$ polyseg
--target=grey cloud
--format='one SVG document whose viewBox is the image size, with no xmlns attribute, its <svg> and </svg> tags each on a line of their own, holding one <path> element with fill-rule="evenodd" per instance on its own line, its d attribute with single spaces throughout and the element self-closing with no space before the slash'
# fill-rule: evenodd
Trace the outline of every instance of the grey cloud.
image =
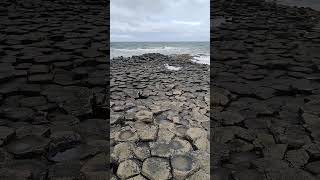
<svg viewBox="0 0 320 180">
<path fill-rule="evenodd" d="M 210 4 L 209 0 L 111 0 L 111 41 L 158 41 L 181 40 L 194 40 L 209 41 L 210 15 L 209 13 L 210 9 Z"/>
</svg>

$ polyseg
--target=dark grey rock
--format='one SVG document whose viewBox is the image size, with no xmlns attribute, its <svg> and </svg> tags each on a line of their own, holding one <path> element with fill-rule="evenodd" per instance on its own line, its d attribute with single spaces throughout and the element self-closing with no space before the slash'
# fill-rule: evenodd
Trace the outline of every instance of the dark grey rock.
<svg viewBox="0 0 320 180">
<path fill-rule="evenodd" d="M 306 165 L 305 168 L 309 171 L 315 174 L 320 174 L 320 161 L 313 161 L 315 162 L 311 162 Z"/>
<path fill-rule="evenodd" d="M 17 121 L 31 121 L 35 114 L 33 110 L 29 108 L 8 108 L 6 109 L 5 109 L 1 112 L 5 115 L 4 116 L 12 120 Z"/>
<path fill-rule="evenodd" d="M 309 155 L 308 154 L 305 150 L 301 149 L 297 150 L 293 150 L 287 151 L 286 156 L 285 154 L 285 159 L 290 162 L 290 163 L 293 167 L 298 168 L 303 166 L 307 163 L 309 159 Z"/>
<path fill-rule="evenodd" d="M 31 157 L 35 155 L 40 155 L 44 153 L 49 143 L 49 140 L 43 137 L 33 135 L 29 135 L 18 139 L 16 139 L 10 142 L 6 147 L 8 151 L 9 152 L 13 154 L 17 157 Z"/>
</svg>

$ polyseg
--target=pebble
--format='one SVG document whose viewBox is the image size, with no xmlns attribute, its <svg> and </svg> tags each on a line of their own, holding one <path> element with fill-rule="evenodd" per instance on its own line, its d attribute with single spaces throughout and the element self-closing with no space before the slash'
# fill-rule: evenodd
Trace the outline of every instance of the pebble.
<svg viewBox="0 0 320 180">
<path fill-rule="evenodd" d="M 142 174 L 148 178 L 152 180 L 162 180 L 169 179 L 172 177 L 170 165 L 168 160 L 161 158 L 152 157 L 147 159 L 143 162 L 142 169 Z"/>
</svg>

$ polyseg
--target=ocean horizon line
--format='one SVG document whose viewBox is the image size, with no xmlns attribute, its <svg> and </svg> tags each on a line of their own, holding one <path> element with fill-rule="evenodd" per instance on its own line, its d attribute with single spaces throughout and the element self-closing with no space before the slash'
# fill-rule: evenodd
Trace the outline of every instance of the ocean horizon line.
<svg viewBox="0 0 320 180">
<path fill-rule="evenodd" d="M 110 43 L 169 43 L 167 42 L 171 43 L 170 42 L 174 43 L 179 42 L 208 42 L 208 43 L 211 41 L 110 41 Z"/>
</svg>

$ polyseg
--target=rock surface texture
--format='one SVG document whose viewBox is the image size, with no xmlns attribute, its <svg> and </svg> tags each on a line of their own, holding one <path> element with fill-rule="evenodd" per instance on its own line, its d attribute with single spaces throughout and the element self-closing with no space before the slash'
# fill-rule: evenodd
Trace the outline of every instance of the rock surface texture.
<svg viewBox="0 0 320 180">
<path fill-rule="evenodd" d="M 0 5 L 0 155 L 0 180 L 15 179 L 49 180 L 66 179 L 102 179 L 108 179 L 107 157 L 103 154 L 108 150 L 107 111 L 108 107 L 107 88 L 108 59 L 107 55 L 108 29 L 107 22 L 108 14 L 107 1 L 97 0 L 16 0 L 1 0 Z"/>
<path fill-rule="evenodd" d="M 320 116 L 319 112 L 320 106 L 320 25 L 319 21 L 320 13 L 309 8 L 300 8 L 281 5 L 270 2 L 245 0 L 213 0 L 211 6 L 211 16 L 212 26 L 211 42 L 212 52 L 211 57 L 211 143 L 211 178 L 217 180 L 235 179 L 240 180 L 258 180 L 299 179 L 310 180 L 319 179 L 320 175 L 317 165 L 320 156 Z"/>
<path fill-rule="evenodd" d="M 115 58 L 111 60 L 111 71 L 110 88 L 111 96 L 110 105 L 111 117 L 110 121 L 111 131 L 110 137 L 111 153 L 111 166 L 114 179 L 148 179 L 152 180 L 179 179 L 189 179 L 208 180 L 210 171 L 209 166 L 209 147 L 209 131 L 210 127 L 209 122 L 209 79 L 210 67 L 206 65 L 197 64 L 185 59 L 181 60 L 160 54 L 146 54 L 139 56 L 134 56 L 130 58 Z M 170 70 L 165 68 L 165 64 L 182 68 L 177 71 Z"/>
</svg>

